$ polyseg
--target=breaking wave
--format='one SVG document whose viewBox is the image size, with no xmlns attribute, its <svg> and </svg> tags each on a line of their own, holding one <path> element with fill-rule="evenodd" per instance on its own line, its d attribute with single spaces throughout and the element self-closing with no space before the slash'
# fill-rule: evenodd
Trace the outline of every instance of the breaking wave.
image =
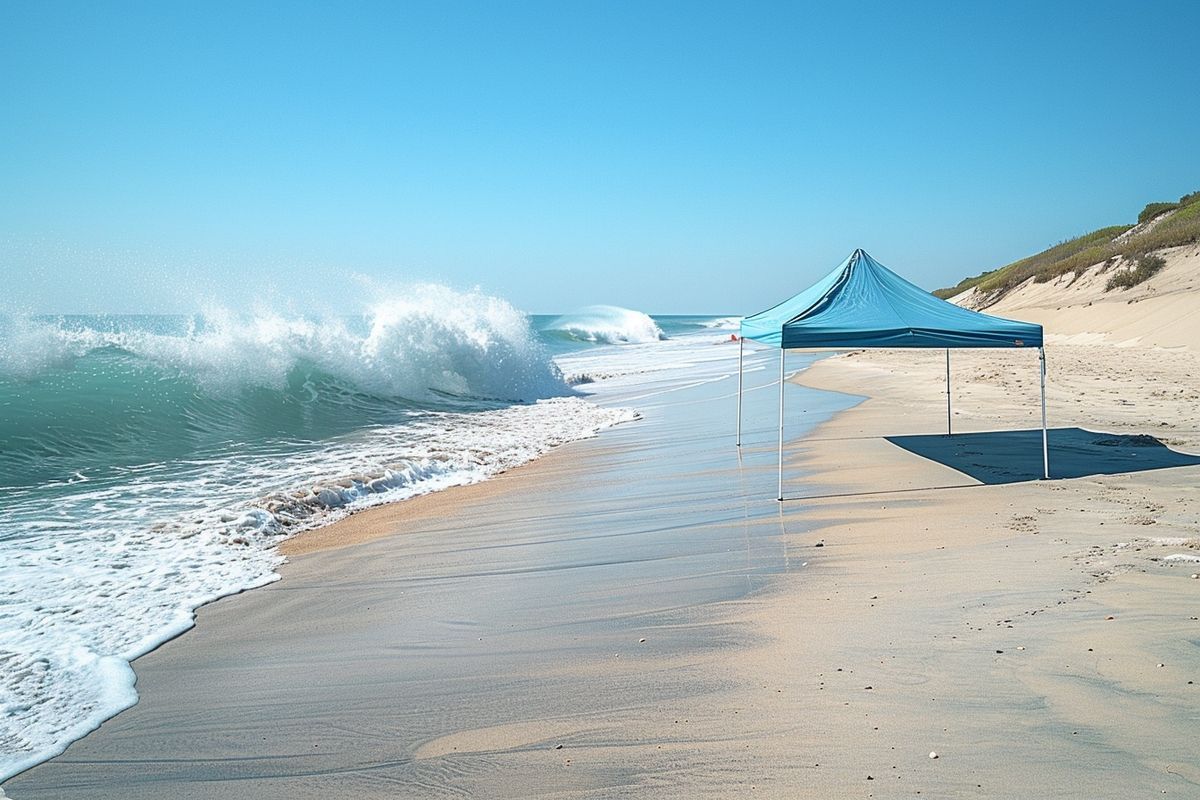
<svg viewBox="0 0 1200 800">
<path fill-rule="evenodd" d="M 544 331 L 554 332 L 577 341 L 610 344 L 641 343 L 662 340 L 667 338 L 661 329 L 649 315 L 638 311 L 610 305 L 591 305 L 559 317 L 548 324 Z"/>
<path fill-rule="evenodd" d="M 205 452 L 226 442 L 271 438 L 308 439 L 401 420 L 412 409 L 476 409 L 571 394 L 565 382 L 521 312 L 502 299 L 425 284 L 374 306 L 362 317 L 311 318 L 268 312 L 242 316 L 220 309 L 195 317 L 11 319 L 0 321 L 0 448 L 0 486 L 59 478 L 101 466 L 142 463 Z"/>
</svg>

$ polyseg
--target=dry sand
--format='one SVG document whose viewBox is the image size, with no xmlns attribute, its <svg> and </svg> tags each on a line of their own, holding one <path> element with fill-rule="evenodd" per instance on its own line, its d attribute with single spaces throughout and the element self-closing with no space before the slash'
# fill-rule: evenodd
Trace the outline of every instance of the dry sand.
<svg viewBox="0 0 1200 800">
<path fill-rule="evenodd" d="M 571 797 L 1200 797 L 1200 587 L 1199 572 L 1200 462 L 1111 436 L 1057 431 L 1051 467 L 1060 480 L 987 483 L 911 451 L 925 449 L 990 481 L 1012 480 L 1041 467 L 1036 435 L 972 438 L 969 432 L 1034 427 L 1038 417 L 1035 352 L 955 353 L 956 436 L 946 450 L 942 355 L 926 351 L 857 354 L 825 360 L 800 376 L 809 385 L 872 396 L 789 447 L 788 502 L 775 503 L 769 390 L 748 401 L 747 441 L 739 457 L 728 440 L 729 388 L 690 394 L 596 440 L 579 443 L 484 486 L 358 517 L 295 547 L 284 581 L 204 609 L 196 630 L 136 663 L 142 702 L 54 760 L 5 785 L 14 798 Z M 1050 342 L 1051 426 L 1160 436 L 1182 451 L 1199 452 L 1195 352 Z M 882 435 L 933 434 L 895 444 Z"/>
<path fill-rule="evenodd" d="M 831 575 L 822 599 L 800 589 L 791 603 L 772 603 L 762 614 L 779 650 L 803 654 L 784 663 L 763 652 L 760 664 L 777 666 L 775 679 L 803 670 L 822 692 L 812 749 L 826 737 L 834 746 L 822 769 L 839 768 L 839 778 L 811 796 L 866 796 L 854 785 L 868 774 L 888 785 L 874 796 L 1011 797 L 1200 796 L 1200 691 L 1192 681 L 1200 681 L 1200 581 L 1194 580 L 1200 541 L 1200 466 L 1151 469 L 1157 448 L 1116 447 L 1108 436 L 1070 456 L 1052 448 L 1051 475 L 1083 474 L 1067 479 L 976 486 L 939 462 L 918 459 L 877 435 L 927 432 L 945 424 L 944 405 L 932 397 L 945 381 L 942 354 L 907 351 L 849 355 L 820 363 L 802 377 L 809 385 L 846 390 L 869 385 L 872 398 L 822 427 L 798 455 L 816 472 L 811 482 L 837 496 L 807 501 L 811 512 L 826 522 L 820 559 Z M 1129 434 L 1154 433 L 1182 449 L 1199 452 L 1195 352 L 1050 344 L 1052 423 Z M 1036 426 L 1038 403 L 1035 353 L 982 351 L 954 354 L 956 432 Z M 1041 471 L 1036 434 L 1020 443 L 1025 447 L 1025 470 Z M 993 453 L 982 447 L 980 460 L 993 465 Z"/>
</svg>

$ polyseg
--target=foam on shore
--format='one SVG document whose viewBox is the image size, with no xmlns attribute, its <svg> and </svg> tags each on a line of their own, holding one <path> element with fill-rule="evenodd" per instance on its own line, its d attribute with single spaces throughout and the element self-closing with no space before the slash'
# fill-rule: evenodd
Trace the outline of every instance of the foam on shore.
<svg viewBox="0 0 1200 800">
<path fill-rule="evenodd" d="M 137 700 L 129 662 L 193 626 L 195 608 L 220 597 L 275 581 L 280 540 L 369 507 L 480 481 L 636 415 L 629 409 L 600 407 L 571 391 L 522 313 L 501 299 L 428 285 L 379 302 L 360 324 L 262 312 L 246 317 L 215 311 L 201 318 L 75 318 L 3 321 L 0 358 L 0 483 L 7 497 L 0 511 L 0 781 L 54 754 Z"/>
</svg>

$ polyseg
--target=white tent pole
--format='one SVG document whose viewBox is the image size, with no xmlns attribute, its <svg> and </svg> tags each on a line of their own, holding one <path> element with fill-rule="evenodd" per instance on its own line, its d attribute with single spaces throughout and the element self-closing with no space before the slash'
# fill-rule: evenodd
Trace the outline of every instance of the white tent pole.
<svg viewBox="0 0 1200 800">
<path fill-rule="evenodd" d="M 779 391 L 778 445 L 778 500 L 783 501 L 783 464 L 784 420 L 784 359 L 786 350 L 781 341 L 780 352 Z"/>
<path fill-rule="evenodd" d="M 744 338 L 739 336 L 738 384 L 737 413 L 736 438 L 736 446 L 740 447 L 741 441 L 742 407 L 743 377 L 743 368 Z"/>
<path fill-rule="evenodd" d="M 1049 480 L 1048 440 L 1046 414 L 1046 364 L 1044 347 L 1039 347 L 1041 398 L 1042 445 L 1043 453 L 1044 478 Z"/>
<path fill-rule="evenodd" d="M 946 384 L 947 406 L 947 435 L 952 435 L 951 414 L 951 384 L 950 361 L 950 349 L 946 348 Z"/>
</svg>

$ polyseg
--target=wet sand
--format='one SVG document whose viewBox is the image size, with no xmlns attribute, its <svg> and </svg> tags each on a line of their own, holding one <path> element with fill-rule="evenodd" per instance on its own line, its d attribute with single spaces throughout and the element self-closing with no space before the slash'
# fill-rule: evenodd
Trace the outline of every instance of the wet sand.
<svg viewBox="0 0 1200 800">
<path fill-rule="evenodd" d="M 141 702 L 59 756 L 4 785 L 14 798 L 593 797 L 966 797 L 1195 796 L 1200 787 L 1198 657 L 1200 565 L 1166 556 L 1199 554 L 1200 468 L 1119 434 L 1160 433 L 1182 451 L 1198 452 L 1185 362 L 1172 373 L 1169 359 L 1066 346 L 1052 354 L 1052 425 L 1106 428 L 1106 436 L 1061 432 L 1067 480 L 1025 481 L 1025 439 L 999 442 L 991 456 L 967 436 L 948 449 L 931 446 L 945 424 L 940 353 L 880 353 L 827 360 L 800 376 L 808 385 L 872 395 L 789 446 L 786 503 L 774 501 L 774 394 L 770 387 L 748 394 L 745 447 L 731 447 L 732 380 L 676 392 L 648 402 L 643 420 L 565 448 L 486 484 L 354 517 L 295 547 L 282 582 L 202 608 L 196 629 L 135 663 Z M 1032 428 L 1037 415 L 1034 353 L 956 354 L 957 431 Z M 824 418 L 853 401 L 789 388 L 790 421 Z M 1133 371 L 1122 405 L 1078 381 Z M 1071 357 L 1078 377 L 1053 379 Z M 883 436 L 932 435 L 896 443 Z"/>
</svg>

